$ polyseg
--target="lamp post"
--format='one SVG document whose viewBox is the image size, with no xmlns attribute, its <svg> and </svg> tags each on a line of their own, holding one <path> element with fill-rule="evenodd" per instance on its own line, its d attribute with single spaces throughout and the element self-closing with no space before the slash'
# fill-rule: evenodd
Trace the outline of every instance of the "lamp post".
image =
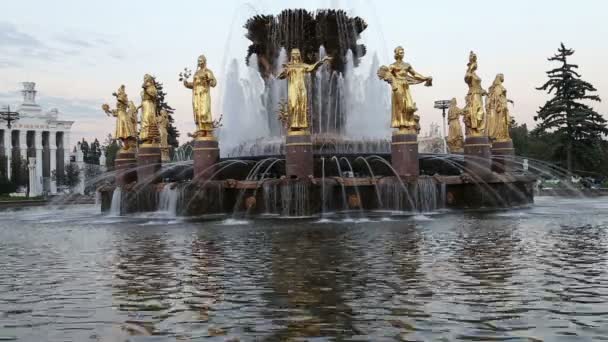
<svg viewBox="0 0 608 342">
<path fill-rule="evenodd" d="M 442 111 L 442 119 L 443 129 L 442 133 L 443 135 L 444 153 L 448 153 L 447 149 L 446 132 L 446 109 L 448 109 L 450 105 L 451 100 L 439 100 L 434 102 L 434 108 L 443 110 Z"/>
<path fill-rule="evenodd" d="M 12 124 L 12 122 L 17 121 L 19 118 L 19 114 L 18 112 L 14 112 L 10 110 L 10 106 L 7 106 L 5 110 L 0 110 L 0 120 L 8 122 L 7 123 L 7 128 L 11 130 Z"/>
</svg>

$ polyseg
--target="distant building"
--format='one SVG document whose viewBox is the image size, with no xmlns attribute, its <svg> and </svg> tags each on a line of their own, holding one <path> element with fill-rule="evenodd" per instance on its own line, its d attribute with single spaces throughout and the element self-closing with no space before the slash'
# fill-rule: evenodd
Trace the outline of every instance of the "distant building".
<svg viewBox="0 0 608 342">
<path fill-rule="evenodd" d="M 53 171 L 64 172 L 64 166 L 70 162 L 70 131 L 74 121 L 59 120 L 60 112 L 56 109 L 51 109 L 45 113 L 36 101 L 36 91 L 34 82 L 23 82 L 23 102 L 18 106 L 16 111 L 19 112 L 19 120 L 13 123 L 11 129 L 7 128 L 6 122 L 0 122 L 0 142 L 2 146 L 0 153 L 7 157 L 7 175 L 12 179 L 11 160 L 15 158 L 21 158 L 27 162 L 28 158 L 35 158 L 36 163 L 34 184 L 33 195 L 38 195 L 44 192 L 57 193 L 56 182 L 52 180 Z"/>
</svg>

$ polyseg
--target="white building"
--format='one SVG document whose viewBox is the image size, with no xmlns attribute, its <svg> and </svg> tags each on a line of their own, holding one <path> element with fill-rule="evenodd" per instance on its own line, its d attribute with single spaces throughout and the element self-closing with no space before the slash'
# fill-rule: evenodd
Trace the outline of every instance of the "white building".
<svg viewBox="0 0 608 342">
<path fill-rule="evenodd" d="M 35 179 L 30 181 L 31 186 L 30 193 L 35 196 L 47 192 L 54 194 L 57 190 L 56 182 L 52 180 L 53 171 L 64 172 L 64 166 L 70 162 L 70 131 L 74 122 L 59 120 L 59 112 L 56 108 L 45 112 L 36 102 L 36 91 L 34 82 L 23 82 L 23 102 L 16 108 L 20 119 L 12 123 L 12 127 L 8 128 L 6 122 L 0 122 L 0 142 L 2 146 L 0 153 L 7 157 L 7 175 L 12 178 L 11 162 L 12 158 L 21 158 L 26 161 L 33 157 L 35 161 Z"/>
</svg>

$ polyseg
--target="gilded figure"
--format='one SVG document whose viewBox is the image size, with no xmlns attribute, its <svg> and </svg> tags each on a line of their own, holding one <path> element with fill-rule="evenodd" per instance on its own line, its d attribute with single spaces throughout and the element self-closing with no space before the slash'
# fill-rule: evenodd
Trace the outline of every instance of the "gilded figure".
<svg viewBox="0 0 608 342">
<path fill-rule="evenodd" d="M 142 87 L 141 97 L 142 101 L 141 106 L 141 120 L 140 135 L 139 135 L 141 142 L 145 144 L 158 143 L 158 129 L 156 120 L 157 106 L 157 100 L 158 92 L 154 78 L 147 73 L 144 77 L 144 81 Z"/>
<path fill-rule="evenodd" d="M 193 76 L 193 80 L 189 82 L 190 71 L 186 69 L 184 73 L 180 74 L 180 80 L 182 80 L 185 87 L 192 90 L 192 101 L 194 120 L 197 127 L 197 132 L 193 135 L 198 137 L 207 136 L 213 136 L 213 131 L 217 124 L 212 120 L 210 88 L 215 87 L 217 82 L 212 71 L 207 68 L 207 61 L 205 56 L 201 55 L 198 59 L 197 69 Z"/>
<path fill-rule="evenodd" d="M 391 127 L 397 129 L 402 133 L 417 134 L 417 125 L 415 112 L 417 111 L 416 103 L 413 101 L 410 90 L 410 85 L 419 84 L 424 82 L 426 86 L 432 86 L 432 77 L 427 77 L 416 72 L 410 64 L 403 61 L 404 57 L 404 49 L 400 46 L 394 49 L 395 62 L 388 66 L 381 66 L 377 73 L 379 78 L 385 81 L 391 85 L 392 95 Z"/>
<path fill-rule="evenodd" d="M 313 64 L 307 64 L 302 61 L 300 50 L 296 48 L 291 51 L 290 61 L 283 65 L 283 69 L 278 76 L 279 79 L 287 79 L 288 83 L 288 96 L 287 103 L 288 125 L 289 129 L 288 134 L 296 134 L 299 132 L 307 132 L 309 127 L 308 116 L 308 103 L 307 90 L 305 80 L 305 74 L 313 72 L 321 66 L 324 62 L 332 60 L 330 57 L 325 57 L 321 60 Z"/>
<path fill-rule="evenodd" d="M 137 128 L 136 122 L 133 121 L 130 115 L 130 111 L 128 110 L 130 102 L 125 91 L 125 86 L 121 85 L 116 93 L 112 93 L 116 98 L 116 109 L 110 109 L 109 104 L 103 104 L 102 108 L 108 116 L 112 116 L 116 118 L 116 124 L 114 138 L 121 140 L 123 151 L 131 151 L 135 145 L 137 133 L 136 126 Z"/>
<path fill-rule="evenodd" d="M 486 134 L 486 115 L 484 110 L 483 97 L 488 94 L 481 86 L 481 79 L 476 72 L 478 67 L 477 62 L 477 57 L 475 53 L 471 51 L 464 80 L 469 89 L 465 99 L 465 109 L 464 107 L 465 123 L 467 126 L 467 136 L 482 136 Z"/>
<path fill-rule="evenodd" d="M 160 138 L 161 154 L 161 160 L 164 162 L 170 160 L 169 154 L 168 133 L 168 129 L 169 121 L 168 112 L 164 109 L 162 109 L 159 116 L 157 116 L 157 124 Z"/>
<path fill-rule="evenodd" d="M 462 153 L 464 146 L 464 140 L 463 136 L 462 127 L 460 121 L 461 116 L 463 116 L 463 110 L 458 107 L 456 98 L 452 98 L 448 111 L 448 135 L 446 140 L 450 153 Z"/>
<path fill-rule="evenodd" d="M 502 142 L 510 140 L 509 130 L 511 123 L 511 118 L 508 107 L 508 103 L 512 101 L 507 98 L 507 91 L 503 85 L 504 79 L 504 74 L 498 74 L 488 92 L 488 96 L 486 100 L 486 106 L 488 135 L 491 141 Z"/>
</svg>

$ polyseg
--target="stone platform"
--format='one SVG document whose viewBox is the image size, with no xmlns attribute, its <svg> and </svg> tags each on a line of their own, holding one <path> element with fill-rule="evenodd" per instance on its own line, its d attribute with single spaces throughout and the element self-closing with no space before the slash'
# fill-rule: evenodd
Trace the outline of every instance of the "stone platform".
<svg viewBox="0 0 608 342">
<path fill-rule="evenodd" d="M 354 178 L 330 177 L 325 178 L 287 179 L 267 179 L 263 181 L 211 180 L 203 184 L 190 182 L 172 184 L 180 193 L 177 205 L 179 215 L 187 216 L 216 215 L 276 215 L 288 217 L 314 216 L 329 212 L 359 211 L 372 212 L 382 211 L 421 212 L 437 210 L 443 208 L 459 209 L 506 208 L 527 205 L 533 202 L 533 185 L 536 178 L 521 174 L 491 174 L 481 183 L 467 175 L 455 176 L 427 176 L 398 178 L 394 177 Z M 124 213 L 154 211 L 158 209 L 160 194 L 165 184 L 152 184 L 147 186 L 123 189 L 121 206 Z M 102 210 L 108 211 L 111 206 L 113 188 L 100 189 L 102 196 Z"/>
<path fill-rule="evenodd" d="M 215 164 L 217 164 L 219 160 L 220 150 L 219 152 L 218 141 L 213 137 L 199 137 L 194 139 L 193 148 L 194 172 L 194 180 L 198 182 L 204 182 L 211 178 L 215 173 L 217 168 Z"/>
<path fill-rule="evenodd" d="M 137 176 L 138 184 L 156 183 L 159 179 L 158 171 L 161 169 L 161 152 L 159 144 L 143 144 L 139 146 L 137 157 Z"/>
<path fill-rule="evenodd" d="M 285 147 L 286 149 L 286 174 L 287 178 L 295 178 L 304 179 L 314 175 L 313 150 L 312 139 L 310 134 L 306 132 L 299 134 L 292 133 L 287 135 Z"/>
</svg>

